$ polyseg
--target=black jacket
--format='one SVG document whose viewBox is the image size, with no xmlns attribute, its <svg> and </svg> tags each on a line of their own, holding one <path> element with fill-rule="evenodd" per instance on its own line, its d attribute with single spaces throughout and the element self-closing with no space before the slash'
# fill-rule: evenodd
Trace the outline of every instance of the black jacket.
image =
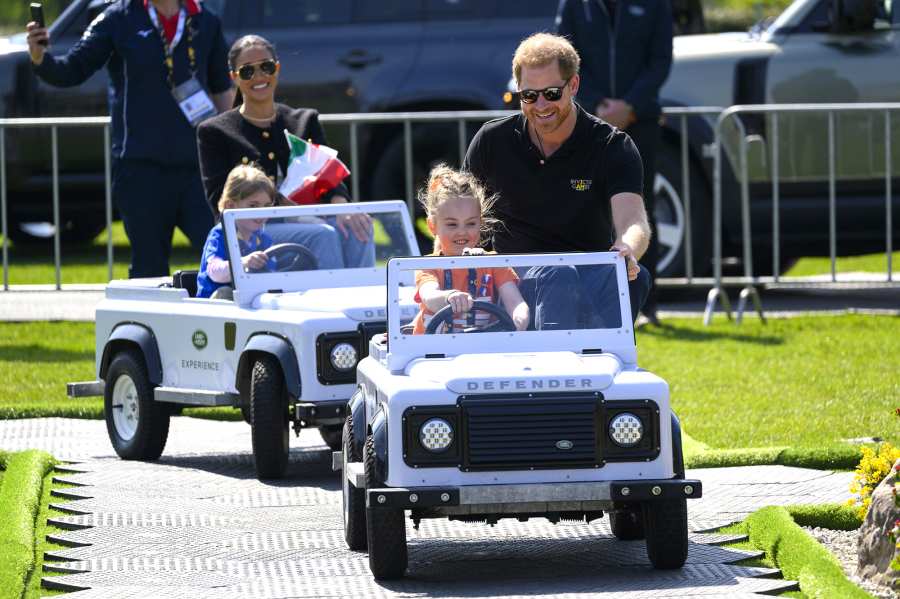
<svg viewBox="0 0 900 599">
<path fill-rule="evenodd" d="M 556 18 L 557 32 L 569 38 L 581 57 L 579 101 L 591 113 L 604 98 L 623 99 L 633 107 L 638 120 L 655 119 L 660 115 L 659 91 L 668 76 L 672 62 L 672 12 L 669 0 L 618 0 L 613 24 L 603 0 L 561 0 Z"/>
<path fill-rule="evenodd" d="M 284 132 L 285 130 L 305 140 L 321 145 L 327 145 L 324 132 L 318 118 L 318 112 L 312 109 L 301 108 L 295 109 L 282 104 L 276 104 L 276 118 L 266 130 L 251 124 L 243 118 L 236 108 L 205 121 L 197 128 L 197 134 L 201 173 L 207 198 L 214 215 L 218 215 L 218 203 L 229 172 L 239 164 L 257 163 L 270 177 L 277 178 L 287 172 L 290 150 Z M 342 183 L 322 197 L 322 202 L 328 202 L 336 194 L 350 199 L 350 192 Z"/>
<path fill-rule="evenodd" d="M 34 71 L 41 79 L 54 86 L 68 87 L 80 84 L 105 65 L 109 72 L 112 153 L 115 158 L 149 160 L 163 165 L 197 167 L 195 132 L 175 102 L 168 84 L 162 42 L 141 0 L 116 0 L 88 27 L 83 36 L 65 56 L 55 57 L 48 53 Z M 227 65 L 227 50 L 219 18 L 204 7 L 201 12 L 191 17 L 192 45 L 196 55 L 197 79 L 212 94 L 223 93 L 232 87 Z M 186 34 L 174 50 L 174 80 L 177 85 L 191 77 Z"/>
</svg>

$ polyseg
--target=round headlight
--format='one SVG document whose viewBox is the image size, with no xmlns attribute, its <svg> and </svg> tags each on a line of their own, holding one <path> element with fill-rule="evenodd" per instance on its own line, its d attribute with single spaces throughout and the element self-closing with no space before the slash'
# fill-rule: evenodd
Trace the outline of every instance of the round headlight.
<svg viewBox="0 0 900 599">
<path fill-rule="evenodd" d="M 356 366 L 358 359 L 357 349 L 348 342 L 337 343 L 331 350 L 330 355 L 330 361 L 333 367 L 337 370 L 343 372 L 349 371 Z"/>
<path fill-rule="evenodd" d="M 609 436 L 617 445 L 627 448 L 635 446 L 642 440 L 644 431 L 642 423 L 639 417 L 631 413 L 623 412 L 612 418 L 609 425 Z"/>
<path fill-rule="evenodd" d="M 427 450 L 434 453 L 445 451 L 452 444 L 454 432 L 450 423 L 443 419 L 439 418 L 432 418 L 423 423 L 419 430 L 419 436 L 420 444 Z"/>
</svg>

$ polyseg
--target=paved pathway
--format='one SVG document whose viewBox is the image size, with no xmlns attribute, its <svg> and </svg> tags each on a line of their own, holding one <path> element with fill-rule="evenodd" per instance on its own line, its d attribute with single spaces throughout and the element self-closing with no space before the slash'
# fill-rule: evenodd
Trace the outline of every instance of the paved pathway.
<svg viewBox="0 0 900 599">
<path fill-rule="evenodd" d="M 339 475 L 330 471 L 330 453 L 313 430 L 294 440 L 288 477 L 274 484 L 255 480 L 247 425 L 174 417 L 165 454 L 157 463 L 126 462 L 113 457 L 103 422 L 63 419 L 0 421 L 0 449 L 42 448 L 61 458 L 79 461 L 61 479 L 84 485 L 58 493 L 59 506 L 72 513 L 54 523 L 71 530 L 56 538 L 71 548 L 53 553 L 68 576 L 51 577 L 54 584 L 79 591 L 78 598 L 182 597 L 192 599 L 246 597 L 537 597 L 715 597 L 739 599 L 791 587 L 791 582 L 771 578 L 777 571 L 733 565 L 750 554 L 716 546 L 727 538 L 700 531 L 741 518 L 762 505 L 840 501 L 848 497 L 849 475 L 774 466 L 691 471 L 704 482 L 704 499 L 688 503 L 692 531 L 688 562 L 682 570 L 661 572 L 650 569 L 642 542 L 619 542 L 610 535 L 606 517 L 591 524 L 503 521 L 495 527 L 427 519 L 416 532 L 408 522 L 410 565 L 407 579 L 379 585 L 369 574 L 366 554 L 347 551 L 342 538 Z"/>
</svg>

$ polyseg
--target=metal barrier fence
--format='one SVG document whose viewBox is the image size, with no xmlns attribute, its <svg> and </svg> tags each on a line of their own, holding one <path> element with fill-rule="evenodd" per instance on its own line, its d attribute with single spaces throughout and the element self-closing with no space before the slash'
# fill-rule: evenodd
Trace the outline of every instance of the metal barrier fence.
<svg viewBox="0 0 900 599">
<path fill-rule="evenodd" d="M 828 104 L 735 106 L 725 109 L 717 107 L 670 107 L 664 109 L 665 117 L 679 133 L 682 201 L 684 213 L 684 277 L 658 280 L 660 286 L 710 286 L 704 320 L 710 322 L 717 302 L 721 302 L 727 316 L 731 319 L 731 306 L 725 286 L 743 286 L 736 314 L 740 322 L 747 300 L 751 300 L 762 318 L 762 307 L 756 289 L 757 285 L 777 285 L 789 280 L 778 272 L 780 246 L 779 115 L 786 113 L 824 113 L 828 115 L 829 221 L 831 280 L 805 283 L 810 286 L 826 287 L 837 282 L 835 263 L 836 255 L 836 187 L 834 115 L 844 112 L 884 114 L 885 148 L 885 198 L 887 270 L 885 286 L 894 286 L 891 271 L 892 235 L 891 224 L 891 111 L 900 110 L 900 103 L 882 104 Z M 110 120 L 109 117 L 21 119 L 0 119 L 0 215 L 3 239 L 2 246 L 3 290 L 9 290 L 7 178 L 6 165 L 6 129 L 11 128 L 51 128 L 52 199 L 54 242 L 55 289 L 62 289 L 61 267 L 59 167 L 58 129 L 70 127 L 102 127 L 104 132 L 105 164 L 105 206 L 107 229 L 107 277 L 111 280 L 113 273 L 112 204 L 111 189 Z M 750 203 L 747 147 L 760 136 L 748 136 L 741 115 L 768 114 L 771 124 L 767 131 L 771 141 L 773 245 L 774 277 L 754 276 L 750 223 Z M 468 144 L 466 124 L 514 114 L 509 111 L 464 111 L 460 112 L 423 112 L 320 115 L 322 124 L 349 127 L 350 147 L 350 171 L 359 172 L 359 127 L 386 124 L 400 124 L 403 128 L 404 150 L 404 185 L 406 201 L 412 214 L 415 200 L 413 172 L 414 154 L 412 130 L 415 123 L 456 123 L 459 157 L 462 162 Z M 691 178 L 692 161 L 690 119 L 702 119 L 714 131 L 712 179 L 713 177 L 712 277 L 696 277 L 694 270 L 694 241 Z M 722 213 L 723 207 L 723 140 L 728 139 L 728 126 L 737 129 L 737 167 L 732 167 L 741 190 L 741 227 L 744 274 L 739 277 L 723 277 Z M 360 199 L 360 176 L 352 177 L 352 196 Z"/>
</svg>

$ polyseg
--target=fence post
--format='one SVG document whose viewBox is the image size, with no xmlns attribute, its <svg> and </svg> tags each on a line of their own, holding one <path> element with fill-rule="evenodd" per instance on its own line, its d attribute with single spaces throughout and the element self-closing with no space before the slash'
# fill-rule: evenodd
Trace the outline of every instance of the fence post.
<svg viewBox="0 0 900 599">
<path fill-rule="evenodd" d="M 829 171 L 829 238 L 831 281 L 836 283 L 836 189 L 834 127 L 834 111 L 828 110 L 828 149 Z"/>
<path fill-rule="evenodd" d="M 108 124 L 104 126 L 104 155 L 105 197 L 105 205 L 107 233 L 107 262 L 108 280 L 112 280 L 114 275 L 113 270 L 114 258 L 112 225 L 113 221 L 112 192 L 111 161 L 111 150 L 110 127 Z"/>
<path fill-rule="evenodd" d="M 684 239 L 685 249 L 685 270 L 687 281 L 690 284 L 693 278 L 693 258 L 692 235 L 692 214 L 690 181 L 688 131 L 687 114 L 682 114 L 680 119 L 681 127 L 681 156 L 682 178 L 682 192 L 684 200 L 685 216 L 685 235 Z"/>
<path fill-rule="evenodd" d="M 721 230 L 722 212 L 722 125 L 729 116 L 731 111 L 727 110 L 720 114 L 717 120 L 714 132 L 714 145 L 715 145 L 713 174 L 714 178 L 713 209 L 713 261 L 714 285 L 708 293 L 704 316 L 704 325 L 709 326 L 711 324 L 717 300 L 721 302 L 728 319 L 732 320 L 730 302 L 722 283 L 722 234 Z"/>
<path fill-rule="evenodd" d="M 775 283 L 779 281 L 780 275 L 780 206 L 779 163 L 779 129 L 778 112 L 772 113 L 771 129 L 772 133 L 772 190 L 773 212 L 772 222 L 773 228 L 773 271 Z"/>
<path fill-rule="evenodd" d="M 0 125 L 0 214 L 2 233 L 2 256 L 3 278 L 3 287 L 4 291 L 9 291 L 9 282 L 8 237 L 7 206 L 7 188 L 6 155 L 5 149 L 6 127 Z"/>
<path fill-rule="evenodd" d="M 415 228 L 415 219 L 413 179 L 413 158 L 412 135 L 412 122 L 408 119 L 403 122 L 404 130 L 404 153 L 405 183 L 406 201 L 410 216 L 413 221 L 413 225 Z"/>
<path fill-rule="evenodd" d="M 351 158 L 352 170 L 352 188 L 351 193 L 353 201 L 357 202 L 361 201 L 360 196 L 360 180 L 361 176 L 359 160 L 358 141 L 358 126 L 356 122 L 351 122 L 350 127 Z"/>
<path fill-rule="evenodd" d="M 52 170 L 52 190 L 54 237 L 54 251 L 55 279 L 56 289 L 61 291 L 61 224 L 59 200 L 59 181 L 58 146 L 58 127 L 54 124 L 51 129 L 51 148 Z"/>
<path fill-rule="evenodd" d="M 886 172 L 885 176 L 886 196 L 886 245 L 887 267 L 887 281 L 892 282 L 892 260 L 893 244 L 892 233 L 893 229 L 892 222 L 892 143 L 891 120 L 890 109 L 885 109 L 885 164 Z"/>
</svg>

